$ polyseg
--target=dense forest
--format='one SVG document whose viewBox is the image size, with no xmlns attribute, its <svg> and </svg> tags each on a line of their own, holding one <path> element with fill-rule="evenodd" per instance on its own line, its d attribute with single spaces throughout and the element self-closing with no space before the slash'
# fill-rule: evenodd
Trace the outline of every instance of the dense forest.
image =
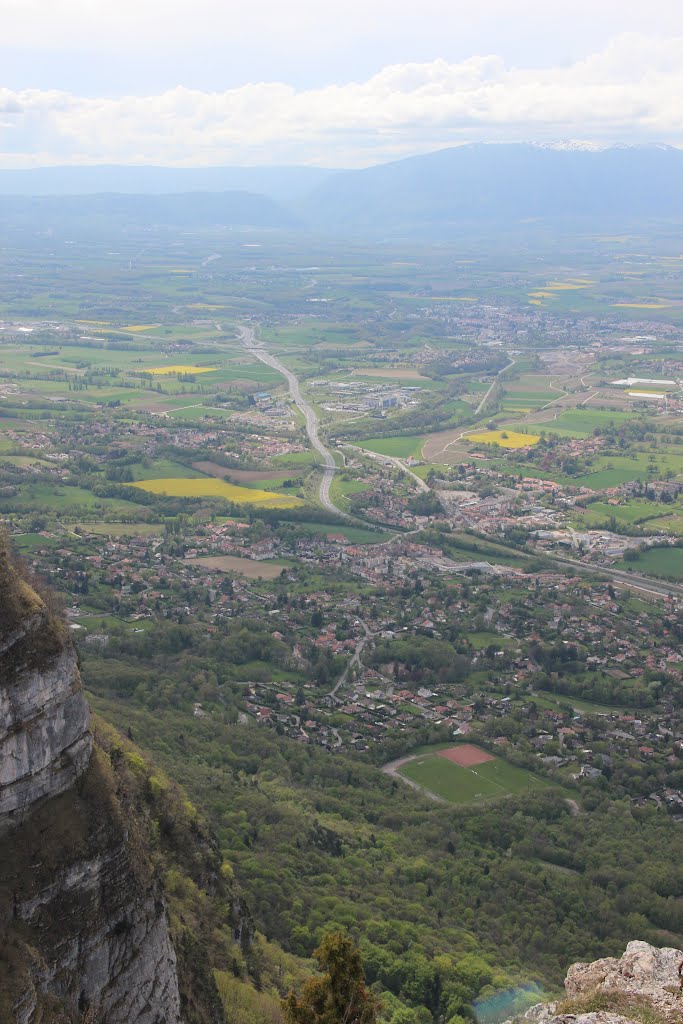
<svg viewBox="0 0 683 1024">
<path fill-rule="evenodd" d="M 683 911 L 677 896 L 683 884 L 680 835 L 677 825 L 651 808 L 611 800 L 597 787 L 579 807 L 552 788 L 527 797 L 465 809 L 432 804 L 361 759 L 299 744 L 255 724 L 230 724 L 231 712 L 194 719 L 166 704 L 151 711 L 113 693 L 105 674 L 89 673 L 85 665 L 86 682 L 98 688 L 93 700 L 100 713 L 124 730 L 184 786 L 217 835 L 223 857 L 240 886 L 260 932 L 298 957 L 309 958 L 329 929 L 346 930 L 360 943 L 369 983 L 384 994 L 385 1014 L 395 1024 L 427 1024 L 432 1020 L 455 1021 L 471 1016 L 472 1002 L 498 989 L 534 981 L 547 990 L 559 985 L 570 962 L 618 952 L 630 938 L 639 937 L 661 945 L 680 945 L 683 940 Z M 251 964 L 258 980 L 258 959 Z"/>
</svg>

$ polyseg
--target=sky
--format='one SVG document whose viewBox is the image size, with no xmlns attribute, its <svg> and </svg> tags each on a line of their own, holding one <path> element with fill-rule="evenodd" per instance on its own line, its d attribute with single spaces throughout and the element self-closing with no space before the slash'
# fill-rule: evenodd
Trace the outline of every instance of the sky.
<svg viewBox="0 0 683 1024">
<path fill-rule="evenodd" d="M 192 166 L 305 164 L 332 167 L 358 167 L 468 142 L 580 140 L 591 144 L 664 143 L 683 147 L 683 3 L 678 0 L 415 0 L 217 0 L 0 0 L 0 167 L 106 163 Z"/>
</svg>

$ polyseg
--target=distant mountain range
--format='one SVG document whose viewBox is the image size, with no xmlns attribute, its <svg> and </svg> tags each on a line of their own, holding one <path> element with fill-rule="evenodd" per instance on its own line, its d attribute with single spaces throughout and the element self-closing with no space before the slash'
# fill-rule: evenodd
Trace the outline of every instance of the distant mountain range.
<svg viewBox="0 0 683 1024">
<path fill-rule="evenodd" d="M 181 228 L 205 228 L 219 226 L 248 226 L 256 228 L 296 228 L 300 222 L 286 207 L 265 196 L 239 191 L 222 192 L 193 192 L 163 195 L 107 193 L 86 195 L 38 196 L 9 196 L 0 194 L 0 228 L 55 230 L 68 233 L 70 228 L 86 229 L 92 234 L 139 227 L 162 226 Z"/>
<path fill-rule="evenodd" d="M 189 168 L 138 166 L 101 165 L 97 166 L 66 166 L 44 167 L 21 170 L 0 169 L 0 195 L 47 196 L 111 193 L 160 195 L 199 192 L 217 193 L 231 191 L 239 191 L 260 194 L 279 202 L 289 202 L 303 197 L 335 172 L 334 170 L 295 166 L 273 167 L 221 167 Z"/>
<path fill-rule="evenodd" d="M 478 144 L 449 149 L 361 170 L 339 173 L 318 185 L 307 198 L 303 208 L 308 221 L 331 227 L 357 227 L 373 225 L 380 230 L 476 221 L 515 221 L 575 217 L 616 218 L 670 217 L 683 215 L 683 151 L 667 147 L 615 148 L 599 150 L 547 148 L 531 144 L 486 145 Z"/>
<path fill-rule="evenodd" d="M 0 218 L 6 223 L 24 222 L 36 215 L 45 222 L 115 217 L 126 224 L 219 225 L 306 229 L 328 233 L 379 235 L 399 233 L 443 234 L 466 224 L 513 225 L 522 222 L 589 218 L 593 222 L 683 218 L 683 151 L 668 146 L 594 148 L 576 144 L 472 144 L 358 170 L 336 171 L 301 167 L 184 169 L 137 167 L 42 168 L 29 171 L 0 171 Z"/>
</svg>

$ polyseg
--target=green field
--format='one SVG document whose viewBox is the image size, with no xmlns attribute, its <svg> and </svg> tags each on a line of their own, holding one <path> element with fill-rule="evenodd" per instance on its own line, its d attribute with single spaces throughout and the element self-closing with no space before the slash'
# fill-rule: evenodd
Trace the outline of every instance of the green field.
<svg viewBox="0 0 683 1024">
<path fill-rule="evenodd" d="M 490 761 L 468 768 L 460 766 L 435 753 L 427 754 L 418 756 L 398 769 L 400 774 L 445 800 L 454 803 L 472 803 L 519 794 L 550 785 L 548 781 L 497 757 Z"/>
<path fill-rule="evenodd" d="M 75 525 L 74 530 L 86 534 L 109 537 L 152 536 L 163 534 L 163 525 L 159 524 L 143 523 L 99 522 L 97 523 L 84 523 Z"/>
<path fill-rule="evenodd" d="M 683 455 L 675 453 L 656 451 L 658 452 L 636 451 L 629 455 L 603 455 L 596 458 L 589 473 L 573 478 L 572 482 L 580 486 L 586 486 L 596 489 L 617 486 L 632 481 L 639 480 L 645 482 L 649 479 L 661 479 L 668 470 L 676 476 L 683 474 Z M 666 514 L 666 508 L 662 508 L 662 514 Z M 654 455 L 654 459 L 650 462 L 650 455 Z"/>
<path fill-rule="evenodd" d="M 643 499 L 634 499 L 619 505 L 610 505 L 605 502 L 593 502 L 583 511 L 577 509 L 573 510 L 572 519 L 574 525 L 584 529 L 602 525 L 613 517 L 619 526 L 646 525 L 650 529 L 658 531 L 664 529 L 675 533 L 679 532 L 678 521 L 682 511 L 680 505 L 668 505 Z"/>
<path fill-rule="evenodd" d="M 49 511 L 59 514 L 98 511 L 116 512 L 121 514 L 140 512 L 143 508 L 135 502 L 135 494 L 131 492 L 131 501 L 116 498 L 98 497 L 92 492 L 77 486 L 69 486 L 60 484 L 28 483 L 22 487 L 21 496 L 3 498 L 0 502 L 0 510 L 9 512 L 26 508 Z"/>
<path fill-rule="evenodd" d="M 134 464 L 131 468 L 132 476 L 135 481 L 175 478 L 195 479 L 204 477 L 204 474 L 173 460 L 162 458 L 150 462 Z"/>
<path fill-rule="evenodd" d="M 664 547 L 660 548 L 653 548 L 640 554 L 639 558 L 633 562 L 615 562 L 615 568 L 631 570 L 636 573 L 649 574 L 672 580 L 678 580 L 683 579 L 683 548 Z"/>
<path fill-rule="evenodd" d="M 370 544 L 381 543 L 391 538 L 393 534 L 385 530 L 374 530 L 362 527 L 329 525 L 324 523 L 304 522 L 297 525 L 313 533 L 320 534 L 325 537 L 329 534 L 339 535 L 343 536 L 353 544 Z"/>
<path fill-rule="evenodd" d="M 545 425 L 546 430 L 550 433 L 557 427 L 566 429 L 587 435 L 592 433 L 594 429 L 608 426 L 612 424 L 616 426 L 634 418 L 633 414 L 614 410 L 606 410 L 579 408 L 565 410 L 556 419 Z"/>
<path fill-rule="evenodd" d="M 495 646 L 498 650 L 503 648 L 518 646 L 518 641 L 493 632 L 477 632 L 468 634 L 467 638 L 472 645 L 477 650 L 481 650 L 491 645 Z"/>
<path fill-rule="evenodd" d="M 411 436 L 399 437 L 373 438 L 357 442 L 359 446 L 375 453 L 397 458 L 405 458 L 412 457 L 417 459 L 421 457 L 421 451 L 425 438 L 417 435 L 409 435 Z"/>
</svg>

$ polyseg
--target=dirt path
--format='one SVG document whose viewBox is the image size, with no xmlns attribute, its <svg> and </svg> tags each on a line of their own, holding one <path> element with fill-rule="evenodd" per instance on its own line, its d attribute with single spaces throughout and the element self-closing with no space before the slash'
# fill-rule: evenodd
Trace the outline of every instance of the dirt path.
<svg viewBox="0 0 683 1024">
<path fill-rule="evenodd" d="M 383 773 L 402 782 L 432 801 L 440 803 L 449 803 L 449 801 L 426 789 L 414 781 L 400 774 L 398 769 L 405 764 L 415 759 L 415 756 L 407 756 L 388 763 L 381 768 Z"/>
</svg>

